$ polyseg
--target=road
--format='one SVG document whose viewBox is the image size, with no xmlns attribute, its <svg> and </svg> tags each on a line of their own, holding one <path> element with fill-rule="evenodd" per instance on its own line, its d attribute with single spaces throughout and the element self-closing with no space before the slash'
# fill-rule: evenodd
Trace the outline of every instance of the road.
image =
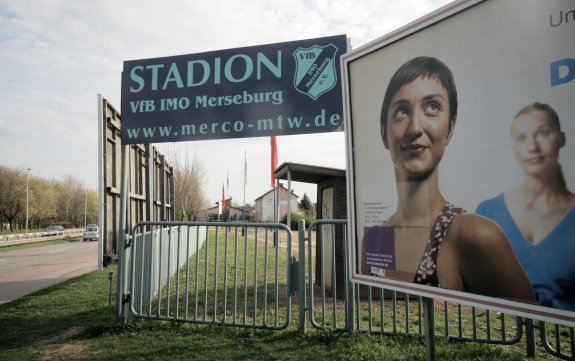
<svg viewBox="0 0 575 361">
<path fill-rule="evenodd" d="M 0 251 L 0 304 L 12 301 L 28 294 L 69 279 L 97 269 L 97 242 L 72 241 L 67 243 L 49 245 L 23 249 L 6 251 Z"/>
</svg>

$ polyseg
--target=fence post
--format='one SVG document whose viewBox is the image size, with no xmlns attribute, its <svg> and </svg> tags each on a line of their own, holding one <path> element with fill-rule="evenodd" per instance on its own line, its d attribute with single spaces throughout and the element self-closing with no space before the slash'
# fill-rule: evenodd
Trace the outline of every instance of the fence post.
<svg viewBox="0 0 575 361">
<path fill-rule="evenodd" d="M 347 298 L 346 303 L 347 311 L 346 318 L 347 316 L 346 322 L 346 326 L 348 334 L 351 335 L 354 333 L 355 309 L 355 286 L 349 275 L 346 282 L 347 286 L 347 292 L 346 296 Z"/>
<path fill-rule="evenodd" d="M 536 357 L 535 327 L 532 319 L 527 319 L 527 317 L 524 321 L 526 336 L 526 345 L 527 357 L 532 358 Z"/>
<path fill-rule="evenodd" d="M 347 228 L 344 224 L 344 237 L 343 241 L 344 259 L 345 289 L 346 321 L 346 328 L 349 335 L 352 335 L 354 332 L 354 321 L 355 317 L 354 313 L 355 307 L 355 289 L 354 284 L 352 281 L 352 277 L 353 271 L 349 262 L 349 244 L 347 235 Z"/>
<path fill-rule="evenodd" d="M 425 335 L 426 361 L 436 361 L 435 344 L 435 336 L 434 313 L 434 302 L 432 298 L 427 297 L 423 297 L 424 311 Z"/>
<path fill-rule="evenodd" d="M 298 274 L 299 292 L 299 330 L 305 333 L 306 329 L 305 313 L 306 309 L 306 285 L 305 280 L 306 276 L 305 267 L 306 262 L 305 255 L 305 220 L 298 220 L 298 252 L 299 264 L 298 262 L 299 270 Z"/>
</svg>

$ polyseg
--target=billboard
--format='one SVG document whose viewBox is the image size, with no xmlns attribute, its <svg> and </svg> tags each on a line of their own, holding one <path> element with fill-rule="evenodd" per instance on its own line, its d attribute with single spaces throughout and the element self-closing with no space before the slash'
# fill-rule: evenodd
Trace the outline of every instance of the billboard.
<svg viewBox="0 0 575 361">
<path fill-rule="evenodd" d="M 575 3 L 558 0 L 470 0 L 457 1 L 343 56 L 342 61 L 348 171 L 350 259 L 353 281 L 402 291 L 569 325 L 575 325 L 575 144 L 575 46 Z"/>
<path fill-rule="evenodd" d="M 214 139 L 314 133 L 341 130 L 343 122 L 340 70 L 340 56 L 346 52 L 347 44 L 345 35 L 321 38 L 168 57 L 128 61 L 124 62 L 122 78 L 122 143 L 135 144 Z"/>
</svg>

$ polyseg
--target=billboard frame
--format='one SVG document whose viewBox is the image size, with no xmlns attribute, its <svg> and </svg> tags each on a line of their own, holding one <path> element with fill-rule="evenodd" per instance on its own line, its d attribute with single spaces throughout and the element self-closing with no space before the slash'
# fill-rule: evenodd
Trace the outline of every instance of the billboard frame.
<svg viewBox="0 0 575 361">
<path fill-rule="evenodd" d="M 358 241 L 357 204 L 356 190 L 357 182 L 356 161 L 353 157 L 358 157 L 354 143 L 354 139 L 352 89 L 353 83 L 351 74 L 351 68 L 354 62 L 367 58 L 371 54 L 392 45 L 397 44 L 411 36 L 464 12 L 468 11 L 474 7 L 494 0 L 460 0 L 449 4 L 429 14 L 354 50 L 343 55 L 341 61 L 343 91 L 344 116 L 346 131 L 346 158 L 348 173 L 347 182 L 349 226 L 348 233 L 350 247 L 349 258 L 349 272 L 352 282 L 369 286 L 382 287 L 389 289 L 429 298 L 433 298 L 473 306 L 482 307 L 523 317 L 553 322 L 571 327 L 575 326 L 575 312 L 546 307 L 515 301 L 429 286 L 420 285 L 405 281 L 401 281 L 387 277 L 380 278 L 359 273 Z"/>
</svg>

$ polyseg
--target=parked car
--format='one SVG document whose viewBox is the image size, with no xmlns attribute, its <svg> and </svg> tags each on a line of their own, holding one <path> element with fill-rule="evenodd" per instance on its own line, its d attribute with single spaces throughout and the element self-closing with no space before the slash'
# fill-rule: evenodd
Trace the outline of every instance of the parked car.
<svg viewBox="0 0 575 361">
<path fill-rule="evenodd" d="M 90 240 L 98 241 L 99 237 L 99 230 L 97 226 L 93 227 L 87 227 L 83 235 L 83 241 L 92 241 Z"/>
<path fill-rule="evenodd" d="M 57 236 L 60 231 L 58 227 L 59 226 L 48 226 L 45 230 L 44 236 Z"/>
</svg>

